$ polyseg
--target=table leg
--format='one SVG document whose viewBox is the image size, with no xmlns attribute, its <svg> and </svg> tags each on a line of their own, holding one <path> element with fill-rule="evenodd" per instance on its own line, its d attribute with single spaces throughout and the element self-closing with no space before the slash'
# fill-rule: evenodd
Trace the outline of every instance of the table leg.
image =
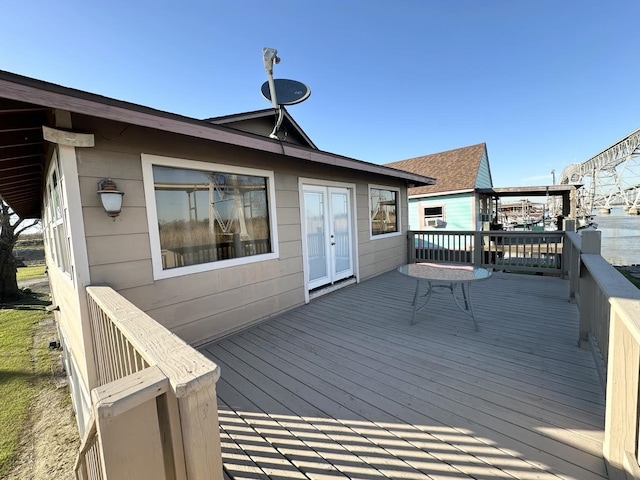
<svg viewBox="0 0 640 480">
<path fill-rule="evenodd" d="M 418 307 L 418 300 L 419 294 L 420 280 L 416 278 L 416 287 L 414 295 L 413 304 L 414 307 L 413 314 L 411 322 L 411 325 L 415 324 L 415 320 L 416 314 Z"/>
<path fill-rule="evenodd" d="M 466 284 L 467 286 L 465 290 L 465 283 L 462 283 L 461 286 L 465 302 L 465 306 L 466 306 L 474 323 L 475 331 L 479 333 L 479 326 L 474 313 L 470 296 L 470 285 Z"/>
</svg>

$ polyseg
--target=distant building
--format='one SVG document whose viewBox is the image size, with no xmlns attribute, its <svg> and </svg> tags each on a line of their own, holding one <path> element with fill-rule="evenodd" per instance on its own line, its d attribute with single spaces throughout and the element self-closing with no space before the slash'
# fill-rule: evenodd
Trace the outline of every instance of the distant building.
<svg viewBox="0 0 640 480">
<path fill-rule="evenodd" d="M 409 229 L 414 230 L 444 229 L 449 230 L 481 230 L 483 221 L 491 221 L 491 210 L 490 195 L 480 192 L 481 189 L 489 189 L 493 187 L 487 148 L 485 143 L 474 145 L 386 164 L 386 166 L 422 175 L 427 175 L 436 179 L 436 184 L 409 188 L 408 197 Z"/>
</svg>

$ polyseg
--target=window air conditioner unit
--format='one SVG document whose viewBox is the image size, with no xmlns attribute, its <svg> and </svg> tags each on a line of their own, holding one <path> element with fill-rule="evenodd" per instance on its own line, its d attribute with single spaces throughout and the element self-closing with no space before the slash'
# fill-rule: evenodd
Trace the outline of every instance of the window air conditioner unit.
<svg viewBox="0 0 640 480">
<path fill-rule="evenodd" d="M 425 226 L 430 227 L 436 228 L 443 227 L 445 224 L 443 220 L 439 219 L 426 219 L 425 224 Z"/>
</svg>

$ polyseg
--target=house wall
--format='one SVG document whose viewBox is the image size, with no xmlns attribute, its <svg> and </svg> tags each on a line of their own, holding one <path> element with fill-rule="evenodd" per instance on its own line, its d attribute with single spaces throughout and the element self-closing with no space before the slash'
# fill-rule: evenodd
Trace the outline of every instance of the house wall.
<svg viewBox="0 0 640 480">
<path fill-rule="evenodd" d="M 489 188 L 493 187 L 488 157 L 486 151 L 485 151 L 481 160 L 476 180 L 475 188 Z"/>
<path fill-rule="evenodd" d="M 424 208 L 429 207 L 443 206 L 446 226 L 439 228 L 435 228 L 435 230 L 475 230 L 476 226 L 474 219 L 474 212 L 478 210 L 477 201 L 472 193 L 459 194 L 417 198 L 409 199 L 409 221 L 410 229 L 415 230 L 429 230 L 432 228 L 426 228 L 422 219 Z"/>
<path fill-rule="evenodd" d="M 88 274 L 84 236 L 79 219 L 81 215 L 77 179 L 75 149 L 69 146 L 57 145 L 51 147 L 47 170 L 43 212 L 42 217 L 46 263 L 59 338 L 63 347 L 63 356 L 69 380 L 69 386 L 79 428 L 82 435 L 89 415 L 90 391 L 94 386 L 95 371 L 92 352 L 87 348 L 90 344 L 90 330 L 87 317 L 83 312 L 84 298 L 79 292 L 78 285 L 83 285 L 88 280 Z M 57 186 L 53 180 L 54 173 L 58 180 Z M 65 115 L 57 115 L 58 121 Z M 54 211 L 59 212 L 59 216 L 54 215 Z"/>
<path fill-rule="evenodd" d="M 319 178 L 355 184 L 360 274 L 360 279 L 365 279 L 393 268 L 406 261 L 406 235 L 371 240 L 369 233 L 368 183 L 401 188 L 402 229 L 406 230 L 406 191 L 401 182 L 377 175 L 340 170 L 268 153 L 259 153 L 252 150 L 80 116 L 75 116 L 74 127 L 95 133 L 95 148 L 78 150 L 78 173 L 82 202 L 91 284 L 108 284 L 158 321 L 190 343 L 197 345 L 232 332 L 304 302 L 303 267 L 298 177 Z M 280 258 L 154 281 L 142 175 L 141 153 L 274 171 L 279 247 Z M 96 191 L 98 180 L 111 177 L 125 194 L 122 213 L 113 222 L 103 211 Z"/>
</svg>

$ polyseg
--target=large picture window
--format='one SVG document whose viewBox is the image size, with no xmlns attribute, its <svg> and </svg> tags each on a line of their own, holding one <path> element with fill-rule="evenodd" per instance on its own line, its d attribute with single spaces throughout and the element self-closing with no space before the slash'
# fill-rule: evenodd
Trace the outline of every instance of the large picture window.
<svg viewBox="0 0 640 480">
<path fill-rule="evenodd" d="M 253 257 L 257 260 L 261 256 L 274 254 L 271 220 L 271 197 L 272 181 L 270 173 L 239 168 L 214 166 L 199 162 L 185 162 L 186 168 L 166 164 L 167 162 L 152 162 L 145 167 L 152 177 L 152 182 L 155 224 L 152 228 L 157 229 L 157 241 L 159 245 L 161 271 L 177 270 L 199 265 L 214 264 L 245 263 Z"/>
<path fill-rule="evenodd" d="M 370 213 L 371 233 L 372 237 L 383 235 L 396 234 L 400 233 L 399 216 L 399 191 L 395 189 L 373 186 L 369 188 L 370 204 Z"/>
</svg>

